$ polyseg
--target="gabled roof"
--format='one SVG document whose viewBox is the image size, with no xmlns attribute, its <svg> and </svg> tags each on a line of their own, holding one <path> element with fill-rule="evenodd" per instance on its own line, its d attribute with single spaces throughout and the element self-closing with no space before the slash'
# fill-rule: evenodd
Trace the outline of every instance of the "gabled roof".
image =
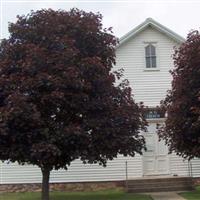
<svg viewBox="0 0 200 200">
<path fill-rule="evenodd" d="M 135 36 L 137 34 L 145 29 L 150 26 L 150 27 L 154 28 L 160 32 L 166 35 L 170 38 L 174 40 L 179 43 L 181 43 L 185 41 L 185 39 L 171 30 L 161 24 L 157 22 L 153 19 L 151 18 L 147 18 L 145 21 L 126 34 L 120 38 L 118 47 L 120 46 L 131 38 Z"/>
</svg>

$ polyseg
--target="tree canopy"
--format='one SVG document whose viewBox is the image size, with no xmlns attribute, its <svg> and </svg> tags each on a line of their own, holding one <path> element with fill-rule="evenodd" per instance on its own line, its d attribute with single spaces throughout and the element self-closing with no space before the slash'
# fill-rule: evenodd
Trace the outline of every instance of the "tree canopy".
<svg viewBox="0 0 200 200">
<path fill-rule="evenodd" d="M 0 45 L 0 160 L 16 161 L 22 164 L 31 164 L 39 166 L 42 170 L 47 185 L 49 172 L 53 169 L 66 168 L 74 160 L 79 158 L 85 163 L 98 163 L 105 166 L 107 161 L 116 157 L 120 154 L 133 156 L 137 153 L 141 153 L 145 143 L 140 131 L 145 129 L 146 122 L 144 118 L 143 105 L 135 103 L 127 81 L 121 81 L 122 71 L 113 72 L 112 68 L 115 63 L 115 50 L 118 40 L 112 34 L 111 28 L 103 29 L 101 21 L 102 15 L 75 9 L 68 11 L 55 11 L 50 9 L 36 11 L 24 16 L 18 16 L 17 23 L 10 23 L 9 27 L 10 37 L 2 41 Z M 49 197 L 42 197 L 46 200 Z"/>
<path fill-rule="evenodd" d="M 187 39 L 180 47 L 175 50 L 174 56 L 174 60 L 175 68 L 171 72 L 173 78 L 172 85 L 172 89 L 168 91 L 168 93 L 165 99 L 160 105 L 166 110 L 167 114 L 167 118 L 164 126 L 160 127 L 159 131 L 160 137 L 164 139 L 169 146 L 171 152 L 174 151 L 178 154 L 186 158 L 190 159 L 194 157 L 200 157 L 200 35 L 199 31 L 193 31 L 188 34 Z"/>
</svg>

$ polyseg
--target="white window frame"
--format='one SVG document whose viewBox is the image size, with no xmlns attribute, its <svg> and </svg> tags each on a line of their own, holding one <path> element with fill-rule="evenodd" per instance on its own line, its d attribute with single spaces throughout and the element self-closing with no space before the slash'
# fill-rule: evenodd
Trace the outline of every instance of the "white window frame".
<svg viewBox="0 0 200 200">
<path fill-rule="evenodd" d="M 158 42 L 156 41 L 144 41 L 143 44 L 143 67 L 144 65 L 143 71 L 160 71 L 160 67 L 158 66 L 160 66 L 159 57 L 159 51 Z M 155 47 L 156 55 L 156 67 L 148 68 L 146 66 L 146 56 L 145 49 L 149 44 L 153 45 Z"/>
</svg>

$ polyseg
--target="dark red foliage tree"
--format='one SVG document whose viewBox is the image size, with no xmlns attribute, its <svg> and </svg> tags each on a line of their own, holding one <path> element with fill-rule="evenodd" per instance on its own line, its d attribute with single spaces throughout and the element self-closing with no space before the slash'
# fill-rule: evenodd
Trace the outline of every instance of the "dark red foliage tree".
<svg viewBox="0 0 200 200">
<path fill-rule="evenodd" d="M 85 163 L 98 163 L 105 166 L 107 160 L 111 160 L 119 154 L 134 156 L 136 152 L 140 154 L 144 146 L 144 139 L 139 132 L 145 128 L 146 123 L 143 112 L 143 106 L 135 103 L 132 97 L 130 87 L 123 81 L 117 85 L 116 81 L 122 76 L 121 72 L 115 73 L 111 71 L 115 61 L 115 48 L 118 40 L 110 33 L 111 29 L 103 29 L 101 22 L 102 18 L 100 14 L 89 13 L 73 8 L 70 12 L 63 11 L 43 10 L 32 12 L 26 16 L 19 16 L 16 23 L 11 23 L 9 27 L 10 37 L 2 41 L 0 47 L 0 160 L 17 161 L 21 164 L 32 164 L 40 167 L 43 175 L 42 200 L 49 200 L 49 176 L 52 169 L 66 168 L 74 160 L 79 158 Z"/>
<path fill-rule="evenodd" d="M 200 157 L 200 34 L 198 31 L 194 31 L 189 33 L 186 41 L 179 48 L 175 50 L 174 59 L 175 69 L 171 73 L 173 77 L 172 85 L 172 89 L 168 93 L 166 99 L 162 102 L 162 106 L 167 112 L 167 118 L 164 127 L 160 127 L 159 131 L 160 137 L 165 139 L 166 142 L 169 146 L 171 152 L 174 151 L 178 154 L 186 158 L 190 159 L 194 157 Z"/>
</svg>

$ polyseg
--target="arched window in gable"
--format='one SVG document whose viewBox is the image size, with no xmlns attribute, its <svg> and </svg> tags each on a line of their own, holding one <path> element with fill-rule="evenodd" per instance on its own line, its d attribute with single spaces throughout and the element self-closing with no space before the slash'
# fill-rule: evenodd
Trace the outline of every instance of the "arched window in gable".
<svg viewBox="0 0 200 200">
<path fill-rule="evenodd" d="M 148 44 L 145 48 L 145 54 L 146 64 L 146 68 L 156 68 L 156 49 L 154 45 L 150 44 Z"/>
</svg>

